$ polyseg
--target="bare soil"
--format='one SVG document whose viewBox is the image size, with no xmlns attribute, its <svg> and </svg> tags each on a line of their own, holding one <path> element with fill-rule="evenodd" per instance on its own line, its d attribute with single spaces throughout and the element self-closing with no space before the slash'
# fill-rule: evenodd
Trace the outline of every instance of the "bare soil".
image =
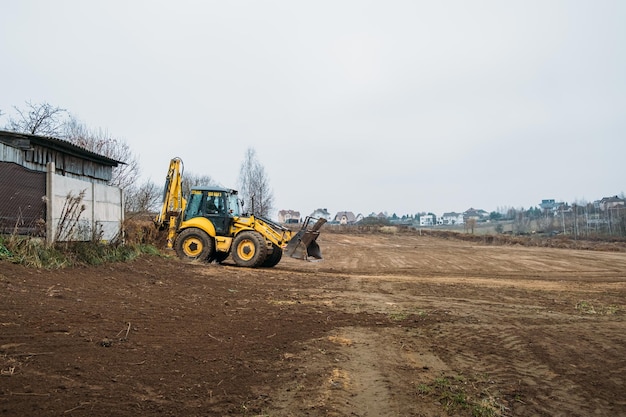
<svg viewBox="0 0 626 417">
<path fill-rule="evenodd" d="M 15 416 L 424 416 L 626 416 L 626 253 L 516 246 L 496 246 L 410 234 L 339 235 L 322 233 L 319 242 L 326 259 L 315 264 L 287 258 L 272 269 L 249 269 L 226 265 L 185 263 L 172 256 L 141 258 L 129 263 L 60 270 L 36 270 L 0 261 L 0 415 Z"/>
</svg>

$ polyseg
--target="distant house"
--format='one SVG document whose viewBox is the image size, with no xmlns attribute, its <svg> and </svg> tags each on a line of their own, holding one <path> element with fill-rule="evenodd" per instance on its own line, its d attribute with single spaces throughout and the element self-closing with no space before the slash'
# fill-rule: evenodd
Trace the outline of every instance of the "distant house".
<svg viewBox="0 0 626 417">
<path fill-rule="evenodd" d="M 331 220 L 331 216 L 327 209 L 325 208 L 318 208 L 309 216 L 318 219 L 323 218 L 329 221 Z"/>
<path fill-rule="evenodd" d="M 614 208 L 619 207 L 624 207 L 626 204 L 626 200 L 620 198 L 616 195 L 611 197 L 605 197 L 593 204 L 598 208 L 603 211 Z"/>
<path fill-rule="evenodd" d="M 550 213 L 555 214 L 561 210 L 565 203 L 561 202 L 558 202 L 553 199 L 543 199 L 539 205 L 539 207 L 543 210 L 544 214 L 546 214 Z"/>
<path fill-rule="evenodd" d="M 572 211 L 572 205 L 571 207 L 568 203 L 558 202 L 560 203 L 556 203 L 555 207 L 553 209 L 553 214 L 556 215 L 562 215 L 565 213 L 571 213 Z"/>
<path fill-rule="evenodd" d="M 289 210 L 280 210 L 278 213 L 278 219 L 279 223 L 284 223 L 288 224 L 295 223 L 300 223 L 301 217 L 300 218 L 300 213 L 299 211 Z"/>
<path fill-rule="evenodd" d="M 0 131 L 0 221 L 0 233 L 15 233 L 45 237 L 48 241 L 89 240 L 96 238 L 109 241 L 121 233 L 123 218 L 123 196 L 121 188 L 109 186 L 113 168 L 122 162 L 100 155 L 60 139 L 5 131 Z M 77 202 L 75 214 L 67 214 L 70 200 Z"/>
<path fill-rule="evenodd" d="M 478 209 L 470 208 L 463 213 L 463 218 L 466 224 L 468 220 L 473 219 L 477 221 L 483 220 L 484 219 L 488 217 L 489 213 L 484 210 L 480 209 Z"/>
<path fill-rule="evenodd" d="M 419 221 L 420 226 L 434 226 L 435 224 L 436 219 L 434 218 L 435 216 L 431 214 L 423 214 L 425 215 L 420 215 L 419 220 Z"/>
<path fill-rule="evenodd" d="M 463 213 L 449 212 L 442 214 L 441 220 L 441 224 L 446 225 L 464 224 L 464 218 Z"/>
<path fill-rule="evenodd" d="M 353 212 L 345 211 L 341 211 L 336 214 L 333 220 L 334 223 L 345 224 L 352 224 L 356 223 L 357 219 Z"/>
<path fill-rule="evenodd" d="M 543 199 L 539 205 L 540 208 L 545 211 L 552 211 L 558 203 L 556 203 L 554 199 Z"/>
</svg>

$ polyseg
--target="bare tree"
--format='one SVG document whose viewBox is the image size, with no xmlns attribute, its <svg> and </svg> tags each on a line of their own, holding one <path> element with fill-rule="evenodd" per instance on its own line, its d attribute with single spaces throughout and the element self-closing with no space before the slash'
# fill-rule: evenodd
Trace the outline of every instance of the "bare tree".
<svg viewBox="0 0 626 417">
<path fill-rule="evenodd" d="M 124 140 L 112 137 L 106 130 L 99 129 L 97 130 L 90 129 L 83 123 L 78 120 L 72 115 L 64 125 L 63 137 L 70 142 L 88 150 L 118 161 L 123 163 L 114 168 L 112 177 L 110 184 L 121 188 L 125 190 L 135 184 L 138 180 L 140 171 L 138 159 Z"/>
<path fill-rule="evenodd" d="M 54 137 L 58 137 L 62 134 L 64 125 L 69 114 L 66 109 L 53 106 L 47 102 L 39 103 L 33 103 L 27 100 L 25 109 L 21 109 L 16 106 L 14 108 L 18 115 L 16 118 L 9 118 L 7 129 L 12 131 L 37 135 Z"/>
<path fill-rule="evenodd" d="M 255 215 L 260 216 L 268 217 L 273 207 L 273 194 L 269 186 L 269 182 L 264 168 L 256 158 L 256 151 L 252 148 L 248 148 L 240 169 L 239 180 L 239 190 L 244 203 L 244 207 L 248 211 Z"/>
<path fill-rule="evenodd" d="M 477 220 L 476 222 L 476 218 L 471 217 L 467 219 L 467 220 L 465 223 L 465 231 L 469 233 L 474 234 L 474 230 L 476 226 Z"/>
<path fill-rule="evenodd" d="M 139 186 L 133 185 L 124 190 L 125 198 L 125 212 L 127 213 L 144 214 L 156 212 L 161 201 L 163 189 L 153 182 L 147 181 Z"/>
<path fill-rule="evenodd" d="M 198 186 L 205 186 L 216 185 L 215 181 L 211 177 L 207 175 L 201 175 L 193 173 L 184 173 L 182 180 L 181 188 L 182 186 L 183 195 L 187 196 L 190 192 L 191 188 Z"/>
<path fill-rule="evenodd" d="M 123 140 L 111 137 L 106 131 L 90 129 L 64 109 L 45 102 L 37 104 L 30 102 L 26 102 L 26 109 L 14 107 L 19 117 L 9 119 L 6 129 L 17 132 L 61 138 L 88 150 L 118 161 L 123 163 L 114 169 L 110 184 L 125 189 L 135 184 L 139 176 L 139 162 L 127 143 Z"/>
</svg>

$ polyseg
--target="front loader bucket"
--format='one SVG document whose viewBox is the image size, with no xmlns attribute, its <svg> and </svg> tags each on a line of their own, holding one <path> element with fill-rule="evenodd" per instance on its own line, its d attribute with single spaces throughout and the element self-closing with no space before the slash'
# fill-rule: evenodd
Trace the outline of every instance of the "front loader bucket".
<svg viewBox="0 0 626 417">
<path fill-rule="evenodd" d="M 309 258 L 322 259 L 322 256 L 320 248 L 316 241 L 319 236 L 319 230 L 327 220 L 325 219 L 318 219 L 316 223 L 310 228 L 309 225 L 311 218 L 307 218 L 302 228 L 288 243 L 285 249 L 286 254 L 294 258 L 306 260 Z"/>
</svg>

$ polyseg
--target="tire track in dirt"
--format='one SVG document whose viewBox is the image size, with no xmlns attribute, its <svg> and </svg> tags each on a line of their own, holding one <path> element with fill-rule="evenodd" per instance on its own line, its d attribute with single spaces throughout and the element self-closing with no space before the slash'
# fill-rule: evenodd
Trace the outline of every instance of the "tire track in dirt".
<svg viewBox="0 0 626 417">
<path fill-rule="evenodd" d="M 271 410 L 271 415 L 286 416 L 328 416 L 393 417 L 401 415 L 428 416 L 440 416 L 441 407 L 429 400 L 421 401 L 417 394 L 417 384 L 429 383 L 449 368 L 430 349 L 430 342 L 413 329 L 394 325 L 394 314 L 403 317 L 407 314 L 417 314 L 419 310 L 414 296 L 391 292 L 370 279 L 352 276 L 341 281 L 341 289 L 328 290 L 322 298 L 314 291 L 308 292 L 306 301 L 356 314 L 382 314 L 380 327 L 367 327 L 355 326 L 333 329 L 327 338 L 329 344 L 325 349 L 325 354 L 315 360 L 318 367 L 313 374 L 322 374 L 326 377 L 319 381 L 301 380 L 300 390 L 307 392 L 307 400 L 301 405 L 302 397 L 294 393 L 280 395 L 276 403 L 278 407 Z M 280 388 L 279 392 L 291 392 Z"/>
<path fill-rule="evenodd" d="M 357 328 L 349 328 L 342 331 L 330 339 L 334 343 L 338 344 L 337 348 L 340 356 L 345 359 L 337 362 L 330 372 L 329 376 L 321 388 L 320 396 L 328 408 L 333 411 L 328 415 L 347 416 L 345 415 L 381 417 L 398 415 L 398 405 L 393 402 L 391 395 L 392 386 L 391 382 L 392 376 L 383 368 L 389 358 L 383 357 L 388 350 L 381 344 L 380 336 L 373 332 Z"/>
<path fill-rule="evenodd" d="M 282 393 L 274 402 L 275 407 L 269 410 L 270 415 L 294 417 L 303 415 L 337 417 L 349 416 L 362 417 L 393 417 L 402 415 L 413 416 L 440 416 L 440 407 L 428 400 L 421 400 L 417 395 L 417 385 L 423 382 L 429 382 L 448 369 L 440 359 L 424 348 L 414 351 L 412 347 L 424 345 L 424 341 L 413 340 L 410 347 L 400 343 L 389 344 L 389 340 L 408 339 L 403 331 L 391 328 L 374 329 L 361 327 L 336 328 L 326 339 L 329 343 L 324 353 L 325 363 L 316 360 L 317 367 L 313 374 L 321 373 L 326 376 L 318 381 L 304 378 L 300 383 L 298 390 L 278 390 Z M 305 398 L 300 394 L 306 392 Z"/>
<path fill-rule="evenodd" d="M 548 416 L 593 415 L 596 409 L 610 409 L 615 406 L 623 408 L 624 402 L 601 394 L 590 400 L 586 394 L 589 383 L 599 388 L 605 385 L 608 393 L 616 384 L 623 384 L 621 377 L 626 371 L 626 366 L 619 355 L 624 338 L 615 341 L 615 333 L 620 326 L 603 331 L 595 332 L 596 324 L 589 324 L 585 318 L 575 319 L 562 314 L 539 312 L 529 317 L 537 321 L 537 314 L 544 317 L 554 324 L 550 326 L 509 322 L 498 324 L 498 316 L 507 317 L 511 313 L 493 308 L 479 319 L 479 323 L 454 322 L 442 324 L 438 332 L 431 334 L 435 350 L 450 368 L 462 373 L 480 372 L 488 375 L 495 385 L 511 392 L 535 391 L 535 396 L 521 398 L 516 405 L 516 415 L 525 415 L 532 410 L 540 410 Z M 619 364 L 615 370 L 605 375 L 594 374 L 593 367 L 585 364 L 592 363 L 602 363 L 608 361 Z M 584 340 L 589 333 L 596 333 L 593 340 Z M 561 341 L 569 340 L 571 344 L 565 344 Z M 503 365 L 502 357 L 507 359 Z"/>
<path fill-rule="evenodd" d="M 485 246 L 446 241 L 444 246 L 440 240 L 427 237 L 402 236 L 402 245 L 398 244 L 399 236 L 362 236 L 322 235 L 320 246 L 332 248 L 324 253 L 324 268 L 334 268 L 336 272 L 343 270 L 353 273 L 376 271 L 394 270 L 394 266 L 401 265 L 421 274 L 438 273 L 478 275 L 484 271 L 494 275 L 512 273 L 542 274 L 548 271 L 553 275 L 561 272 L 567 274 L 596 274 L 602 271 L 610 276 L 617 275 L 623 279 L 626 268 L 626 255 L 618 252 L 595 252 L 580 250 L 566 250 L 567 256 L 563 257 L 565 249 L 512 246 Z M 338 239 L 338 241 L 324 245 L 324 239 Z M 354 251 L 354 247 L 366 247 L 371 250 Z"/>
</svg>

